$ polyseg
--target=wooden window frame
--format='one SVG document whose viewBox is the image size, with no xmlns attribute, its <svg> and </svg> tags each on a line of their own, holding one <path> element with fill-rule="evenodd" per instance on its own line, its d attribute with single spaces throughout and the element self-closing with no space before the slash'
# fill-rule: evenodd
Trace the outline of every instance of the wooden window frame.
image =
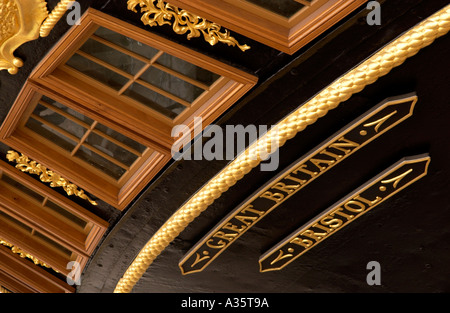
<svg viewBox="0 0 450 313">
<path fill-rule="evenodd" d="M 11 186 L 2 181 L 0 185 L 0 210 L 5 214 L 26 225 L 34 231 L 38 232 L 71 252 L 74 259 L 65 260 L 51 252 L 51 248 L 47 245 L 38 240 L 34 240 L 32 234 L 22 234 L 19 228 L 1 218 L 0 237 L 15 246 L 19 247 L 64 275 L 68 275 L 67 263 L 72 260 L 79 263 L 82 270 L 110 224 L 48 187 L 0 160 L 0 169 L 1 175 L 7 175 L 16 182 L 33 191 L 43 197 L 45 202 L 50 201 L 86 222 L 89 228 L 83 230 L 77 229 L 69 222 L 56 215 L 33 200 L 28 196 L 22 193 L 18 189 Z"/>
<path fill-rule="evenodd" d="M 23 88 L 13 107 L 10 111 L 0 131 L 0 135 L 4 143 L 59 174 L 90 193 L 121 210 L 125 207 L 148 182 L 170 159 L 170 155 L 152 141 L 144 140 L 121 125 L 112 122 L 96 112 L 86 110 L 75 102 L 53 91 L 46 89 L 32 81 L 28 81 Z M 41 96 L 46 96 L 118 132 L 151 148 L 147 150 L 134 166 L 133 171 L 129 173 L 129 179 L 125 181 L 121 179 L 117 180 L 100 171 L 88 165 L 83 161 L 71 156 L 68 152 L 29 130 L 24 126 Z"/>
<path fill-rule="evenodd" d="M 222 26 L 288 54 L 293 54 L 364 3 L 367 0 L 316 0 L 312 1 L 312 5 L 301 10 L 289 18 L 284 17 L 252 3 L 241 0 L 168 0 L 170 4 L 174 5 L 212 21 Z"/>
<path fill-rule="evenodd" d="M 127 125 L 131 130 L 169 150 L 175 140 L 170 136 L 173 126 L 180 124 L 192 126 L 194 117 L 202 117 L 205 127 L 219 116 L 256 84 L 258 78 L 253 75 L 191 49 L 121 20 L 94 9 L 89 8 L 80 20 L 80 25 L 72 28 L 31 74 L 29 79 L 37 82 L 44 87 L 59 91 L 68 98 L 72 99 L 80 105 L 97 112 L 117 123 Z M 197 106 L 187 114 L 183 113 L 172 121 L 148 110 L 143 110 L 131 103 L 120 101 L 105 92 L 99 92 L 98 87 L 69 75 L 58 67 L 65 63 L 82 45 L 94 32 L 98 25 L 139 41 L 144 44 L 172 55 L 178 58 L 217 74 L 225 78 L 209 87 L 214 89 L 208 97 L 207 101 L 202 101 L 202 106 Z"/>
<path fill-rule="evenodd" d="M 176 139 L 171 136 L 172 128 L 178 124 L 187 125 L 194 134 L 194 117 L 201 117 L 203 128 L 211 123 L 256 84 L 257 78 L 252 75 L 137 27 L 91 8 L 80 18 L 80 25 L 71 28 L 68 32 L 33 71 L 0 129 L 0 137 L 3 142 L 63 176 L 91 194 L 110 204 L 120 210 L 124 209 L 171 159 L 171 149 Z M 131 101 L 123 101 L 103 90 L 91 82 L 65 71 L 61 67 L 100 26 L 107 28 L 212 72 L 222 76 L 210 87 L 212 91 L 197 106 L 193 104 L 189 114 L 181 113 L 176 119 L 162 118 L 161 114 L 152 113 L 150 109 L 144 109 Z M 103 175 L 85 170 L 75 160 L 65 157 L 63 153 L 57 149 L 44 145 L 35 137 L 26 136 L 18 130 L 24 114 L 30 113 L 30 103 L 36 100 L 37 94 L 47 96 L 150 148 L 154 153 L 143 160 L 132 175 L 117 182 L 109 180 Z"/>
<path fill-rule="evenodd" d="M 76 289 L 50 273 L 44 269 L 21 257 L 17 254 L 12 253 L 10 249 L 0 245 L 0 285 L 1 285 L 14 293 L 74 293 Z"/>
</svg>

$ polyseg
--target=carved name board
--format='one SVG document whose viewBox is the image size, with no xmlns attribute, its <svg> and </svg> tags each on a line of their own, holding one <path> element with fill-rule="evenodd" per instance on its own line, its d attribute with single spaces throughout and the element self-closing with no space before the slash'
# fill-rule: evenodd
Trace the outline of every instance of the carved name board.
<svg viewBox="0 0 450 313">
<path fill-rule="evenodd" d="M 404 188 L 426 175 L 430 161 L 430 157 L 426 156 L 418 156 L 416 157 L 403 159 L 356 190 L 342 200 L 333 205 L 327 210 L 294 232 L 274 247 L 260 257 L 259 263 L 261 272 L 279 270 L 283 268 L 307 251 L 349 224 Z"/>
<path fill-rule="evenodd" d="M 412 115 L 417 98 L 416 94 L 407 94 L 402 96 L 387 99 L 362 116 L 358 118 L 321 144 L 270 181 L 228 215 L 194 246 L 182 259 L 179 264 L 182 273 L 187 274 L 201 271 L 205 268 L 234 241 L 266 215 L 312 181 L 355 152 Z"/>
</svg>

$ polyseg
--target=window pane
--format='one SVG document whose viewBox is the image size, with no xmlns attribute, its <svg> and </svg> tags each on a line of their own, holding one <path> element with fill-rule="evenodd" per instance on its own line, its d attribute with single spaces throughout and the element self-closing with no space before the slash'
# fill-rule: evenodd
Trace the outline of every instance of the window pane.
<svg viewBox="0 0 450 313">
<path fill-rule="evenodd" d="M 124 94 L 163 114 L 170 118 L 174 118 L 186 108 L 184 106 L 151 90 L 137 83 L 133 83 L 124 93 Z"/>
<path fill-rule="evenodd" d="M 57 132 L 51 128 L 37 121 L 31 117 L 26 123 L 26 127 L 30 129 L 34 132 L 45 138 L 49 141 L 57 145 L 67 151 L 71 152 L 76 145 L 75 142 L 61 134 Z"/>
<path fill-rule="evenodd" d="M 1 211 L 0 212 L 0 218 L 10 223 L 10 224 L 14 224 L 25 231 L 25 232 L 30 233 L 34 230 L 33 229 L 27 225 L 9 215 Z"/>
<path fill-rule="evenodd" d="M 122 70 L 130 74 L 134 75 L 146 64 L 128 55 L 118 51 L 93 39 L 88 39 L 86 43 L 80 48 L 80 50 L 87 53 L 112 65 L 117 68 Z"/>
<path fill-rule="evenodd" d="M 27 195 L 34 199 L 40 204 L 42 204 L 44 197 L 36 192 L 30 189 L 24 185 L 16 181 L 5 173 L 2 174 L 1 180 L 3 181 L 12 187 L 19 192 Z"/>
<path fill-rule="evenodd" d="M 45 206 L 50 209 L 56 213 L 73 222 L 81 228 L 84 228 L 87 224 L 86 222 L 75 215 L 62 208 L 58 205 L 50 201 L 47 201 Z"/>
<path fill-rule="evenodd" d="M 44 235 L 38 232 L 35 232 L 34 234 L 34 238 L 35 237 L 48 246 L 49 246 L 55 249 L 62 254 L 68 257 L 71 256 L 72 252 L 63 246 Z"/>
<path fill-rule="evenodd" d="M 35 109 L 33 113 L 48 122 L 61 128 L 71 134 L 79 138 L 83 136 L 86 131 L 86 129 L 74 122 L 59 114 L 48 108 L 38 104 Z"/>
<path fill-rule="evenodd" d="M 90 77 L 95 79 L 104 84 L 118 91 L 124 84 L 128 82 L 128 79 L 117 73 L 77 54 L 74 54 L 69 60 L 66 64 L 71 67 Z"/>
<path fill-rule="evenodd" d="M 42 96 L 41 100 L 51 105 L 60 109 L 74 117 L 78 120 L 90 125 L 95 121 L 90 118 L 56 101 L 45 96 Z"/>
<path fill-rule="evenodd" d="M 91 133 L 86 140 L 87 143 L 105 153 L 109 155 L 113 158 L 126 165 L 126 166 L 130 166 L 136 161 L 137 157 L 136 155 L 120 147 L 108 140 L 94 133 Z"/>
<path fill-rule="evenodd" d="M 156 68 L 151 67 L 140 76 L 141 79 L 170 93 L 180 98 L 189 102 L 192 102 L 199 96 L 203 93 L 203 90 L 180 79 Z"/>
<path fill-rule="evenodd" d="M 32 198 L 36 200 L 37 203 L 42 206 L 44 199 L 44 197 L 33 190 L 18 182 L 9 176 L 7 174 L 3 173 L 1 180 L 8 184 L 8 185 L 12 187 L 18 192 L 27 195 Z M 88 224 L 83 220 L 57 205 L 49 200 L 44 205 L 56 213 L 68 219 L 83 228 Z"/>
<path fill-rule="evenodd" d="M 158 51 L 158 50 L 144 44 L 140 42 L 108 29 L 101 27 L 100 26 L 94 34 L 108 41 L 126 49 L 149 59 L 151 59 Z"/>
<path fill-rule="evenodd" d="M 75 156 L 86 162 L 92 166 L 102 171 L 113 178 L 118 180 L 126 171 L 122 168 L 111 162 L 105 159 L 99 155 L 85 147 L 82 145 L 76 153 Z"/>
<path fill-rule="evenodd" d="M 95 128 L 95 129 L 100 131 L 104 134 L 108 135 L 117 140 L 123 143 L 129 147 L 141 153 L 145 151 L 147 147 L 133 140 L 122 134 L 121 134 L 110 128 L 101 124 L 97 124 Z"/>
<path fill-rule="evenodd" d="M 306 6 L 300 3 L 293 0 L 275 0 L 277 1 L 271 0 L 245 0 L 255 4 L 275 13 L 283 16 L 289 18 L 300 10 Z M 310 0 L 307 1 L 311 2 Z"/>
<path fill-rule="evenodd" d="M 203 83 L 209 86 L 213 84 L 221 76 L 212 72 L 180 59 L 168 54 L 164 53 L 163 55 L 158 58 L 156 63 L 160 64 L 169 68 L 188 77 Z"/>
</svg>

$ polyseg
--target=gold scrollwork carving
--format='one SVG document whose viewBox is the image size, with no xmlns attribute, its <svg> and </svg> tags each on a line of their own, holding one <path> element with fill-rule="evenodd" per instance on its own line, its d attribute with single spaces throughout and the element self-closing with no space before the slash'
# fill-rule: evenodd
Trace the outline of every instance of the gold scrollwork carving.
<svg viewBox="0 0 450 313">
<path fill-rule="evenodd" d="M 0 0 L 0 70 L 6 69 L 11 74 L 16 74 L 19 67 L 23 66 L 23 61 L 19 58 L 14 56 L 14 51 L 24 43 L 38 38 L 40 26 L 48 14 L 45 0 L 23 0 L 19 1 L 13 0 Z"/>
<path fill-rule="evenodd" d="M 14 245 L 1 239 L 0 240 L 0 244 L 7 247 L 11 248 L 11 251 L 16 254 L 17 254 L 22 258 L 26 258 L 31 260 L 34 264 L 42 266 L 47 268 L 51 268 L 50 266 L 43 262 L 37 259 L 37 258 L 30 254 L 25 252 L 21 249 Z"/>
<path fill-rule="evenodd" d="M 74 195 L 88 201 L 93 205 L 97 205 L 97 203 L 89 198 L 82 189 L 78 189 L 78 186 L 70 182 L 66 179 L 62 177 L 58 174 L 48 169 L 35 161 L 31 161 L 27 156 L 18 153 L 14 151 L 8 151 L 7 158 L 10 162 L 15 162 L 18 164 L 14 166 L 23 172 L 26 172 L 31 174 L 40 175 L 40 179 L 42 182 L 49 183 L 50 187 L 54 188 L 57 187 L 62 187 L 66 192 L 69 196 Z"/>
<path fill-rule="evenodd" d="M 61 0 L 49 15 L 47 8 L 47 2 L 44 0 L 0 0 L 0 70 L 7 70 L 11 74 L 16 74 L 19 68 L 23 66 L 23 60 L 14 56 L 15 50 L 25 43 L 48 35 L 58 21 L 64 14 L 68 8 L 74 1 L 72 0 Z"/>
<path fill-rule="evenodd" d="M 229 30 L 225 29 L 221 31 L 222 27 L 219 25 L 182 9 L 164 2 L 163 0 L 128 0 L 128 9 L 137 13 L 136 6 L 140 4 L 141 10 L 144 13 L 141 18 L 142 22 L 146 25 L 152 26 L 173 25 L 174 32 L 181 35 L 187 33 L 188 33 L 187 38 L 190 39 L 195 37 L 199 37 L 203 34 L 205 40 L 212 45 L 214 45 L 220 42 L 228 44 L 230 46 L 238 46 L 243 52 L 251 48 L 247 45 L 240 45 L 236 39 L 230 35 Z"/>
</svg>

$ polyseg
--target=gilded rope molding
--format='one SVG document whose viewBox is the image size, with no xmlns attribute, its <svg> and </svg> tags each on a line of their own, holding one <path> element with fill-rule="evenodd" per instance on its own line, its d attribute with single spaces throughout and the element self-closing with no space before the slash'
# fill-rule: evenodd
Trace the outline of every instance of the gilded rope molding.
<svg viewBox="0 0 450 313">
<path fill-rule="evenodd" d="M 23 66 L 23 60 L 14 56 L 15 50 L 25 43 L 39 38 L 39 36 L 46 37 L 61 18 L 74 1 L 72 0 L 61 0 L 49 15 L 47 8 L 47 2 L 44 0 L 0 0 L 0 70 L 6 70 L 11 74 L 16 74 L 19 68 Z"/>
<path fill-rule="evenodd" d="M 1 239 L 0 240 L 0 244 L 7 247 L 11 248 L 11 251 L 16 254 L 19 254 L 20 257 L 30 259 L 34 264 L 42 266 L 47 268 L 51 268 L 50 266 L 43 262 L 39 260 L 35 257 L 30 254 L 25 252 L 21 249 Z"/>
<path fill-rule="evenodd" d="M 40 175 L 39 177 L 42 182 L 49 183 L 50 187 L 54 188 L 57 187 L 62 187 L 66 192 L 69 196 L 74 195 L 88 201 L 93 205 L 97 205 L 97 203 L 89 198 L 82 189 L 78 189 L 78 186 L 70 182 L 66 179 L 62 177 L 58 174 L 48 169 L 35 161 L 31 161 L 27 156 L 18 153 L 14 151 L 8 151 L 6 158 L 11 162 L 16 162 L 18 165 L 14 166 L 23 172 L 26 172 L 31 174 Z"/>
<path fill-rule="evenodd" d="M 172 215 L 166 222 L 151 238 L 139 253 L 117 284 L 114 292 L 119 293 L 131 292 L 134 286 L 159 254 L 199 215 L 211 204 L 246 174 L 248 173 L 261 162 L 261 158 L 253 160 L 251 156 L 263 151 L 262 147 L 268 147 L 274 139 L 278 141 L 280 146 L 310 125 L 356 93 L 386 74 L 425 47 L 429 45 L 437 38 L 446 34 L 450 29 L 450 4 L 392 42 L 358 66 L 338 79 L 294 112 L 278 123 L 278 132 L 270 131 L 250 147 L 213 178 Z"/>
<path fill-rule="evenodd" d="M 40 28 L 40 36 L 43 37 L 47 37 L 56 24 L 58 22 L 68 9 L 75 1 L 73 0 L 61 0 L 55 7 L 42 24 Z"/>
<path fill-rule="evenodd" d="M 12 293 L 4 287 L 2 286 L 0 286 L 0 293 Z"/>
<path fill-rule="evenodd" d="M 137 13 L 136 6 L 141 6 L 141 13 L 144 13 L 141 18 L 142 22 L 146 25 L 153 26 L 171 25 L 173 20 L 173 28 L 174 32 L 181 35 L 187 33 L 188 33 L 187 38 L 190 39 L 195 37 L 199 37 L 203 34 L 205 40 L 212 45 L 214 45 L 220 42 L 228 44 L 230 46 L 236 46 L 243 51 L 250 49 L 249 45 L 240 45 L 236 39 L 230 35 L 229 30 L 225 29 L 221 31 L 222 27 L 217 24 L 167 3 L 162 0 L 128 0 L 128 9 Z"/>
</svg>

